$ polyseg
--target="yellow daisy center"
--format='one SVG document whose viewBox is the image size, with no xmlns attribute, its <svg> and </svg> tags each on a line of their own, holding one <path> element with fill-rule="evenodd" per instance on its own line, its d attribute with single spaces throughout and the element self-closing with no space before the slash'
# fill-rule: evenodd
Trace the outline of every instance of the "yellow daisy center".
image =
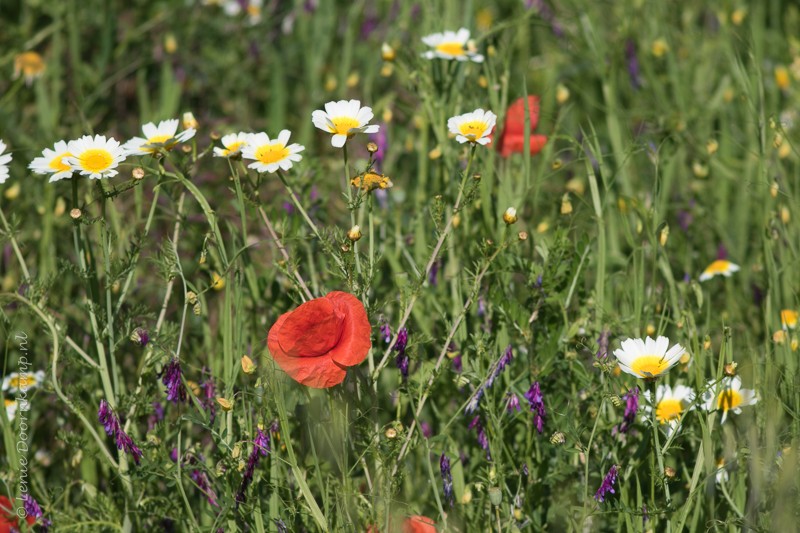
<svg viewBox="0 0 800 533">
<path fill-rule="evenodd" d="M 258 161 L 265 164 L 272 164 L 281 161 L 289 155 L 289 149 L 279 143 L 275 143 L 261 146 L 255 151 L 255 156 Z"/>
<path fill-rule="evenodd" d="M 488 124 L 486 122 L 475 120 L 463 123 L 459 126 L 459 130 L 462 135 L 473 140 L 482 137 L 488 128 Z"/>
<path fill-rule="evenodd" d="M 669 366 L 667 361 L 663 356 L 651 355 L 645 355 L 637 358 L 631 365 L 632 370 L 639 375 L 646 378 L 658 376 L 667 370 Z"/>
<path fill-rule="evenodd" d="M 350 130 L 359 127 L 359 122 L 356 118 L 346 117 L 338 117 L 330 119 L 334 127 L 330 128 L 331 133 L 338 134 L 348 135 Z"/>
<path fill-rule="evenodd" d="M 49 164 L 49 168 L 57 172 L 69 171 L 71 167 L 62 160 L 66 157 L 70 157 L 73 155 L 68 152 L 65 152 L 56 156 L 51 160 Z"/>
<path fill-rule="evenodd" d="M 742 396 L 739 392 L 732 389 L 726 389 L 719 394 L 717 400 L 717 408 L 726 411 L 737 408 L 742 404 L 743 400 Z"/>
<path fill-rule="evenodd" d="M 92 148 L 83 152 L 78 159 L 80 165 L 83 170 L 91 172 L 101 172 L 108 169 L 113 162 L 113 158 L 110 152 L 107 150 L 99 148 Z"/>
<path fill-rule="evenodd" d="M 35 379 L 31 378 L 27 378 L 19 376 L 10 379 L 9 383 L 10 387 L 19 389 L 23 388 L 27 388 L 35 384 Z"/>
<path fill-rule="evenodd" d="M 4 401 L 6 409 L 7 408 L 15 404 L 17 402 L 14 400 L 6 399 Z"/>
<path fill-rule="evenodd" d="M 460 56 L 465 54 L 464 46 L 459 42 L 446 42 L 440 44 L 435 47 L 436 51 L 445 54 L 453 56 Z"/>
<path fill-rule="evenodd" d="M 716 260 L 712 263 L 706 268 L 705 273 L 710 274 L 723 274 L 729 271 L 730 266 L 730 262 L 726 260 Z"/>
<path fill-rule="evenodd" d="M 223 155 L 228 156 L 239 152 L 244 144 L 244 141 L 238 141 L 232 143 L 223 151 Z"/>
<path fill-rule="evenodd" d="M 671 420 L 679 418 L 683 410 L 682 402 L 677 399 L 667 398 L 669 399 L 662 399 L 658 404 L 656 410 L 656 416 L 660 424 L 664 424 Z"/>
</svg>

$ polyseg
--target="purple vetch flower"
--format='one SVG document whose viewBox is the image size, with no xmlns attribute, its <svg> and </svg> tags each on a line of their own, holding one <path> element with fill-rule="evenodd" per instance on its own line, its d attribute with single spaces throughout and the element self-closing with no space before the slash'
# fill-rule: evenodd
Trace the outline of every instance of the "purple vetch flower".
<svg viewBox="0 0 800 533">
<path fill-rule="evenodd" d="M 282 207 L 287 215 L 291 215 L 294 213 L 295 209 L 294 205 L 290 202 L 289 201 L 285 201 L 282 203 Z"/>
<path fill-rule="evenodd" d="M 631 85 L 634 90 L 639 90 L 642 85 L 640 75 L 640 68 L 638 60 L 635 42 L 631 39 L 628 39 L 625 46 L 625 53 L 628 71 L 631 81 Z"/>
<path fill-rule="evenodd" d="M 507 412 L 511 413 L 515 411 L 520 413 L 521 409 L 520 401 L 518 397 L 515 393 L 509 392 L 507 395 L 508 398 L 506 406 Z"/>
<path fill-rule="evenodd" d="M 642 521 L 643 527 L 649 519 L 649 517 L 647 509 L 646 504 L 642 504 Z"/>
<path fill-rule="evenodd" d="M 434 287 L 438 286 L 438 272 L 441 264 L 441 260 L 437 260 L 431 265 L 431 269 L 429 273 L 428 280 L 430 285 Z"/>
<path fill-rule="evenodd" d="M 455 343 L 451 341 L 448 346 L 447 353 L 448 358 L 452 359 L 453 368 L 456 373 L 461 373 L 463 369 L 462 362 L 461 354 L 458 349 Z"/>
<path fill-rule="evenodd" d="M 424 421 L 420 423 L 420 430 L 424 438 L 428 439 L 433 435 L 433 431 L 430 425 L 427 421 Z"/>
<path fill-rule="evenodd" d="M 449 458 L 443 453 L 440 458 L 440 470 L 443 482 L 443 491 L 445 500 L 449 502 L 451 509 L 454 505 L 453 482 Z"/>
<path fill-rule="evenodd" d="M 596 355 L 596 359 L 606 359 L 608 355 L 609 339 L 609 330 L 603 329 L 600 334 L 597 340 L 598 345 L 598 349 Z"/>
<path fill-rule="evenodd" d="M 482 295 L 478 297 L 477 314 L 479 317 L 483 317 L 486 313 L 486 305 L 485 300 Z"/>
<path fill-rule="evenodd" d="M 174 357 L 163 370 L 161 376 L 162 384 L 166 386 L 167 400 L 176 404 L 187 400 L 187 393 L 182 381 L 182 373 L 179 360 Z"/>
<path fill-rule="evenodd" d="M 721 260 L 727 260 L 728 254 L 727 249 L 724 244 L 720 244 L 718 247 L 716 259 Z"/>
<path fill-rule="evenodd" d="M 178 460 L 178 451 L 177 447 L 173 447 L 170 452 L 169 456 L 172 462 L 177 462 Z"/>
<path fill-rule="evenodd" d="M 477 439 L 479 444 L 485 451 L 487 460 L 490 461 L 492 460 L 489 448 L 488 438 L 482 425 L 480 419 L 480 414 L 471 421 L 468 427 L 469 430 L 475 429 L 477 433 Z"/>
<path fill-rule="evenodd" d="M 49 519 L 44 518 L 43 513 L 37 501 L 29 494 L 22 495 L 23 504 L 23 508 L 25 511 L 27 516 L 35 519 L 39 524 L 39 528 L 37 531 L 47 532 L 52 523 Z"/>
<path fill-rule="evenodd" d="M 604 502 L 608 493 L 615 494 L 613 486 L 617 480 L 618 468 L 616 465 L 612 465 L 602 482 L 594 497 L 599 502 Z"/>
<path fill-rule="evenodd" d="M 634 423 L 638 409 L 639 401 L 639 391 L 638 387 L 634 387 L 627 392 L 623 397 L 626 401 L 626 407 L 624 413 L 624 420 L 617 428 L 619 432 L 626 433 Z"/>
<path fill-rule="evenodd" d="M 118 417 L 110 406 L 105 400 L 101 400 L 98 412 L 98 420 L 103 424 L 104 429 L 108 436 L 114 437 L 118 449 L 123 450 L 124 452 L 132 455 L 136 464 L 139 465 L 143 452 L 135 445 L 133 441 L 123 430 Z"/>
<path fill-rule="evenodd" d="M 148 343 L 150 339 L 147 331 L 140 327 L 136 327 L 130 337 L 131 341 L 140 346 L 145 347 Z"/>
<path fill-rule="evenodd" d="M 395 362 L 403 377 L 403 381 L 407 380 L 409 372 L 409 358 L 405 353 L 408 340 L 408 330 L 404 327 L 399 330 L 395 344 L 393 348 L 397 353 Z"/>
<path fill-rule="evenodd" d="M 484 387 L 480 386 L 473 392 L 467 403 L 464 410 L 467 415 L 474 413 L 478 408 L 481 399 L 484 393 Z"/>
<path fill-rule="evenodd" d="M 204 409 L 209 412 L 210 418 L 210 422 L 213 423 L 215 419 L 217 407 L 216 396 L 216 389 L 215 382 L 213 377 L 208 369 L 204 367 L 203 370 L 203 375 L 207 377 L 200 386 L 202 393 L 200 398 L 200 402 Z"/>
<path fill-rule="evenodd" d="M 205 494 L 210 505 L 217 507 L 219 507 L 217 501 L 217 495 L 211 486 L 207 474 L 201 470 L 196 469 L 191 472 L 190 476 L 197 486 L 199 490 Z"/>
<path fill-rule="evenodd" d="M 546 410 L 543 401 L 543 396 L 538 382 L 534 382 L 529 389 L 524 395 L 530 405 L 530 411 L 534 413 L 534 424 L 539 434 L 543 433 L 543 426 L 546 415 Z"/>
<path fill-rule="evenodd" d="M 527 477 L 529 476 L 529 471 L 527 463 L 523 463 L 521 471 L 524 476 Z"/>
<path fill-rule="evenodd" d="M 160 402 L 156 401 L 152 402 L 153 412 L 148 418 L 148 431 L 153 430 L 159 422 L 163 421 L 164 417 L 164 410 L 163 406 Z"/>
<path fill-rule="evenodd" d="M 245 472 L 240 487 L 235 496 L 236 506 L 246 501 L 246 490 L 252 482 L 255 470 L 262 456 L 267 456 L 270 450 L 270 443 L 269 430 L 265 433 L 261 429 L 257 429 L 257 435 L 253 442 L 254 446 L 248 458 L 246 465 Z"/>
<path fill-rule="evenodd" d="M 502 355 L 495 364 L 486 382 L 486 387 L 491 387 L 494 381 L 500 374 L 506 366 L 510 363 L 513 358 L 512 345 L 509 344 Z"/>
<path fill-rule="evenodd" d="M 383 338 L 385 343 L 389 344 L 391 341 L 392 334 L 390 325 L 387 323 L 383 323 L 380 327 L 380 333 Z"/>
</svg>

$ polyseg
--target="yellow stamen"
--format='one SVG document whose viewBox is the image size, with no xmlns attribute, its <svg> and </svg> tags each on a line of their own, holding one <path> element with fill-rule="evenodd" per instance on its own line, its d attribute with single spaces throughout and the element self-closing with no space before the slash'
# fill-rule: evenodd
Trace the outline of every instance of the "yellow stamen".
<svg viewBox="0 0 800 533">
<path fill-rule="evenodd" d="M 660 424 L 664 424 L 672 420 L 679 418 L 683 411 L 682 403 L 679 399 L 662 399 L 658 404 L 656 408 L 656 417 Z"/>
<path fill-rule="evenodd" d="M 289 155 L 289 151 L 286 147 L 279 143 L 273 143 L 275 144 L 261 145 L 255 152 L 256 159 L 265 164 L 271 164 L 282 160 Z"/>
<path fill-rule="evenodd" d="M 334 126 L 330 130 L 331 133 L 338 134 L 348 135 L 350 130 L 354 129 L 359 127 L 359 122 L 356 118 L 346 117 L 338 117 L 330 119 Z"/>
<path fill-rule="evenodd" d="M 726 411 L 739 407 L 743 401 L 742 395 L 738 392 L 732 389 L 726 389 L 719 394 L 717 400 L 717 408 Z"/>
<path fill-rule="evenodd" d="M 50 162 L 48 166 L 53 170 L 57 172 L 66 171 L 70 171 L 70 166 L 62 160 L 66 157 L 70 157 L 73 155 L 68 152 L 65 152 L 54 157 Z"/>
<path fill-rule="evenodd" d="M 78 158 L 80 166 L 83 170 L 91 172 L 100 172 L 108 169 L 113 162 L 113 157 L 108 150 L 97 148 L 92 148 L 83 152 Z"/>
<path fill-rule="evenodd" d="M 241 148 L 245 143 L 242 141 L 238 141 L 230 144 L 223 152 L 223 156 L 229 156 L 233 154 L 238 153 L 241 149 Z"/>
<path fill-rule="evenodd" d="M 632 370 L 639 375 L 646 378 L 651 377 L 655 377 L 661 374 L 667 370 L 669 365 L 667 361 L 663 356 L 651 355 L 645 355 L 637 358 L 631 365 Z"/>
<path fill-rule="evenodd" d="M 482 121 L 475 120 L 463 123 L 458 127 L 461 134 L 471 140 L 474 140 L 482 136 L 488 128 L 488 124 Z"/>
<path fill-rule="evenodd" d="M 453 56 L 460 56 L 465 54 L 464 46 L 458 42 L 449 42 L 445 43 L 442 43 L 436 46 L 436 51 L 445 54 Z"/>
</svg>

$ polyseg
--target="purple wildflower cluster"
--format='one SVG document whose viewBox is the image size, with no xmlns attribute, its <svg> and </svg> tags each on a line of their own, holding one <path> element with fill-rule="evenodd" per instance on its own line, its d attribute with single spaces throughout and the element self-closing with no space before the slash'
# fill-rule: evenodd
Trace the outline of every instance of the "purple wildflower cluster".
<svg viewBox="0 0 800 533">
<path fill-rule="evenodd" d="M 393 348 L 397 353 L 396 359 L 395 361 L 397 366 L 400 371 L 404 381 L 407 380 L 409 372 L 409 358 L 406 353 L 406 348 L 408 340 L 408 331 L 406 327 L 399 329 L 396 342 Z"/>
<path fill-rule="evenodd" d="M 103 425 L 106 433 L 114 438 L 118 449 L 122 450 L 132 455 L 136 464 L 139 465 L 143 452 L 136 446 L 131 438 L 123 430 L 119 419 L 113 410 L 105 400 L 101 400 L 98 412 L 98 419 Z"/>
<path fill-rule="evenodd" d="M 390 325 L 386 322 L 380 326 L 380 334 L 383 338 L 385 343 L 388 344 L 391 342 L 392 333 Z"/>
<path fill-rule="evenodd" d="M 539 434 L 543 433 L 543 426 L 546 415 L 546 411 L 539 383 L 535 381 L 524 395 L 530 405 L 530 411 L 534 413 L 534 423 Z"/>
<path fill-rule="evenodd" d="M 443 491 L 445 500 L 449 502 L 451 509 L 454 504 L 453 481 L 451 473 L 450 459 L 443 453 L 440 458 L 440 470 L 443 482 Z"/>
<path fill-rule="evenodd" d="M 492 460 L 489 448 L 488 438 L 482 425 L 480 419 L 480 414 L 471 421 L 468 427 L 469 430 L 475 429 L 477 433 L 477 439 L 480 446 L 485 450 L 488 462 Z"/>
<path fill-rule="evenodd" d="M 148 420 L 148 431 L 152 431 L 156 427 L 159 422 L 163 421 L 165 415 L 163 406 L 160 402 L 156 401 L 151 404 L 153 408 L 153 413 L 149 415 Z"/>
<path fill-rule="evenodd" d="M 509 344 L 501 356 L 496 363 L 486 382 L 486 387 L 491 387 L 495 379 L 500 375 L 507 365 L 511 362 L 513 358 L 512 345 Z"/>
<path fill-rule="evenodd" d="M 34 518 L 39 525 L 38 531 L 46 533 L 52 524 L 51 520 L 44 518 L 43 513 L 37 501 L 29 494 L 22 495 L 23 504 L 23 508 L 25 511 L 27 516 Z"/>
<path fill-rule="evenodd" d="M 217 402 L 215 401 L 216 393 L 216 388 L 214 379 L 210 372 L 207 368 L 203 368 L 203 375 L 206 376 L 203 382 L 200 386 L 202 393 L 200 398 L 200 402 L 204 409 L 209 412 L 211 424 L 215 419 L 217 407 Z"/>
<path fill-rule="evenodd" d="M 507 395 L 507 401 L 506 408 L 509 413 L 514 412 L 521 412 L 521 407 L 519 397 L 514 393 L 510 391 Z"/>
<path fill-rule="evenodd" d="M 621 424 L 614 428 L 617 432 L 626 433 L 631 428 L 635 421 L 639 403 L 639 391 L 638 387 L 634 387 L 627 392 L 622 398 L 625 399 L 626 403 L 623 422 Z"/>
<path fill-rule="evenodd" d="M 205 494 L 210 505 L 217 507 L 219 507 L 217 500 L 217 495 L 211 486 L 209 478 L 205 471 L 197 469 L 194 469 L 190 474 L 191 478 L 197 486 L 199 490 Z"/>
<path fill-rule="evenodd" d="M 618 468 L 616 465 L 612 465 L 602 482 L 594 497 L 599 502 L 604 502 L 608 493 L 615 494 L 613 486 L 616 481 L 618 473 Z"/>
<path fill-rule="evenodd" d="M 256 437 L 253 442 L 254 446 L 248 459 L 242 481 L 239 489 L 235 497 L 237 507 L 246 501 L 246 490 L 252 482 L 255 470 L 262 456 L 266 457 L 270 451 L 270 441 L 269 430 L 265 432 L 258 428 Z"/>
<path fill-rule="evenodd" d="M 187 393 L 182 381 L 182 372 L 178 358 L 173 358 L 167 366 L 162 371 L 162 384 L 166 386 L 167 400 L 176 404 L 187 400 Z"/>
</svg>

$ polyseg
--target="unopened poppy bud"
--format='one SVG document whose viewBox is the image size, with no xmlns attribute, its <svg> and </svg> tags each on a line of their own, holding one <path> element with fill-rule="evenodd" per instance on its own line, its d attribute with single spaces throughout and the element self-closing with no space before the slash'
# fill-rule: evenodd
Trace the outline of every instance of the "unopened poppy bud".
<svg viewBox="0 0 800 533">
<path fill-rule="evenodd" d="M 233 402 L 223 397 L 216 397 L 216 401 L 220 406 L 223 410 L 227 412 L 232 410 L 233 406 Z"/>
<path fill-rule="evenodd" d="M 252 359 L 247 355 L 243 355 L 241 361 L 242 370 L 246 374 L 251 374 L 256 370 L 256 366 Z"/>
<path fill-rule="evenodd" d="M 396 52 L 393 47 L 388 44 L 384 42 L 381 47 L 381 56 L 384 61 L 390 62 L 396 60 Z"/>
<path fill-rule="evenodd" d="M 184 112 L 182 118 L 182 125 L 184 129 L 199 129 L 199 124 L 192 112 Z"/>
<path fill-rule="evenodd" d="M 568 215 L 572 213 L 573 209 L 572 204 L 570 200 L 569 193 L 565 193 L 562 198 L 560 212 L 563 215 Z"/>
<path fill-rule="evenodd" d="M 500 505 L 502 501 L 502 490 L 498 487 L 491 487 L 488 489 L 488 493 L 490 501 L 496 507 Z"/>
<path fill-rule="evenodd" d="M 728 376 L 732 377 L 736 375 L 736 372 L 738 365 L 735 361 L 731 361 L 731 362 L 726 364 L 724 367 L 724 372 L 726 376 Z"/>
<path fill-rule="evenodd" d="M 138 180 L 140 180 L 144 178 L 145 174 L 144 169 L 140 167 L 137 167 L 133 169 L 132 174 L 133 179 Z"/>
<path fill-rule="evenodd" d="M 670 466 L 666 466 L 664 469 L 664 474 L 667 478 L 671 479 L 675 477 L 676 475 L 676 470 Z"/>
<path fill-rule="evenodd" d="M 375 153 L 378 151 L 378 147 L 376 143 L 372 142 L 369 142 L 367 145 L 367 149 L 369 153 Z"/>
<path fill-rule="evenodd" d="M 359 225 L 354 225 L 347 233 L 347 237 L 350 241 L 355 242 L 362 238 L 362 233 Z"/>
<path fill-rule="evenodd" d="M 77 220 L 81 218 L 82 214 L 81 210 L 77 208 L 73 208 L 70 212 L 70 217 L 75 220 Z"/>
<path fill-rule="evenodd" d="M 515 207 L 508 207 L 502 216 L 503 220 L 507 225 L 511 225 L 517 222 L 518 219 Z"/>
<path fill-rule="evenodd" d="M 526 241 L 528 238 L 528 233 L 524 231 L 522 231 L 518 233 L 518 237 L 519 241 Z"/>
</svg>

